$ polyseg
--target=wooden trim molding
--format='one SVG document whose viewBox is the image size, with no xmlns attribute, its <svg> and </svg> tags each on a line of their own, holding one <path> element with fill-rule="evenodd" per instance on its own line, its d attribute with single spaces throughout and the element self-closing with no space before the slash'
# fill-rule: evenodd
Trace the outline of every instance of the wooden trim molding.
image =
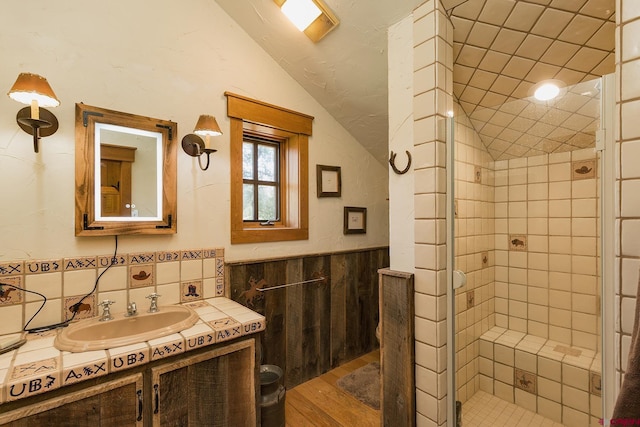
<svg viewBox="0 0 640 427">
<path fill-rule="evenodd" d="M 291 132 L 305 134 L 303 135 L 312 136 L 312 122 L 315 117 L 264 102 L 256 100 L 229 92 L 224 92 L 227 97 L 227 116 L 261 124 L 268 124 L 274 127 Z"/>
<path fill-rule="evenodd" d="M 230 118 L 231 208 L 231 244 L 302 240 L 307 240 L 309 234 L 308 227 L 308 138 L 312 132 L 311 124 L 313 117 L 258 101 L 225 92 L 228 100 L 228 114 Z M 243 164 L 242 149 L 245 132 L 260 134 L 281 140 L 281 183 L 280 206 L 281 218 L 276 222 L 267 226 L 243 221 L 243 181 L 242 170 Z"/>
</svg>

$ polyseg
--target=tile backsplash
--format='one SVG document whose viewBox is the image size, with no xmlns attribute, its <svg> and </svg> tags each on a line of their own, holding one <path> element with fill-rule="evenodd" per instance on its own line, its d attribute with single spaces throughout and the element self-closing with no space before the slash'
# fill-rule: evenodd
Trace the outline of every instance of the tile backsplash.
<svg viewBox="0 0 640 427">
<path fill-rule="evenodd" d="M 192 249 L 175 251 L 141 252 L 127 254 L 86 256 L 55 259 L 0 262 L 0 319 L 0 335 L 20 332 L 32 316 L 36 314 L 28 327 L 35 328 L 57 323 L 69 319 L 76 312 L 75 320 L 99 315 L 99 302 L 108 299 L 116 302 L 110 307 L 113 313 L 124 312 L 129 303 L 136 302 L 139 310 L 145 310 L 148 303 L 146 296 L 154 292 L 160 295 L 159 304 L 164 305 L 195 301 L 225 295 L 224 274 L 224 248 Z M 82 298 L 94 288 L 98 280 L 96 291 L 80 302 Z M 47 302 L 38 313 L 43 299 L 39 294 L 46 296 Z M 32 292 L 26 292 L 6 285 L 12 285 Z"/>
</svg>

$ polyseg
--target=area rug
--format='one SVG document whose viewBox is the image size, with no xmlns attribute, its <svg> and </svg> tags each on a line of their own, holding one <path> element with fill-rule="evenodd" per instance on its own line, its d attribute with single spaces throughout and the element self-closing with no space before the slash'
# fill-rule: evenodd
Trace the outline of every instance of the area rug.
<svg viewBox="0 0 640 427">
<path fill-rule="evenodd" d="M 379 362 L 372 362 L 340 378 L 336 383 L 339 388 L 350 394 L 360 401 L 376 410 L 380 410 L 380 366 Z"/>
</svg>

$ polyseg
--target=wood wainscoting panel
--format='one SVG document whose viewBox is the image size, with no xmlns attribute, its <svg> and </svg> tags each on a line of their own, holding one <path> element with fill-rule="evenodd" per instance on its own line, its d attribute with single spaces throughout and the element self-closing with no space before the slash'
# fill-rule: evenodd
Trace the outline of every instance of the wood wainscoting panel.
<svg viewBox="0 0 640 427">
<path fill-rule="evenodd" d="M 415 426 L 415 397 L 414 312 L 414 274 L 385 269 L 381 269 L 379 273 L 380 283 L 380 312 L 382 313 L 380 325 L 381 347 L 381 425 L 398 427 Z"/>
<path fill-rule="evenodd" d="M 389 265 L 389 247 L 353 251 L 311 255 L 279 259 L 228 263 L 226 277 L 230 298 L 266 316 L 266 329 L 262 334 L 262 364 L 274 364 L 283 369 L 285 386 L 289 389 L 373 350 L 379 347 L 374 333 L 379 320 L 378 307 L 378 270 Z M 321 278 L 325 279 L 262 292 L 256 289 L 302 282 Z"/>
</svg>

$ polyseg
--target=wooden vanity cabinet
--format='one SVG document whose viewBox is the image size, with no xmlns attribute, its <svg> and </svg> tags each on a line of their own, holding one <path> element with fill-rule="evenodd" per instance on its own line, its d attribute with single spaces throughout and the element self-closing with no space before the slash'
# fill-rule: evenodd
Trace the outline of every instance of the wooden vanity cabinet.
<svg viewBox="0 0 640 427">
<path fill-rule="evenodd" d="M 88 426 L 93 427 L 152 427 L 179 426 L 189 427 L 212 426 L 254 426 L 259 424 L 256 403 L 258 394 L 257 381 L 258 375 L 254 339 L 250 338 L 223 345 L 216 345 L 160 360 L 117 374 L 111 374 L 89 382 L 83 388 L 81 383 L 20 401 L 0 405 L 0 426 L 21 427 L 55 426 L 66 427 Z"/>
<path fill-rule="evenodd" d="M 41 426 L 72 427 L 82 426 L 101 427 L 120 427 L 129 426 L 142 427 L 142 399 L 137 398 L 143 387 L 143 376 L 140 372 L 114 380 L 105 381 L 95 385 L 44 400 L 0 415 L 0 425 L 14 427 L 37 427 Z"/>
<path fill-rule="evenodd" d="M 151 368 L 149 378 L 150 382 L 146 388 L 152 393 L 150 400 L 153 406 L 152 417 L 152 427 L 177 426 L 208 426 L 212 427 L 237 426 L 256 426 L 256 399 L 255 360 L 253 339 L 249 347 L 246 342 L 241 342 L 193 356 L 187 356 L 177 361 L 163 364 Z"/>
</svg>

